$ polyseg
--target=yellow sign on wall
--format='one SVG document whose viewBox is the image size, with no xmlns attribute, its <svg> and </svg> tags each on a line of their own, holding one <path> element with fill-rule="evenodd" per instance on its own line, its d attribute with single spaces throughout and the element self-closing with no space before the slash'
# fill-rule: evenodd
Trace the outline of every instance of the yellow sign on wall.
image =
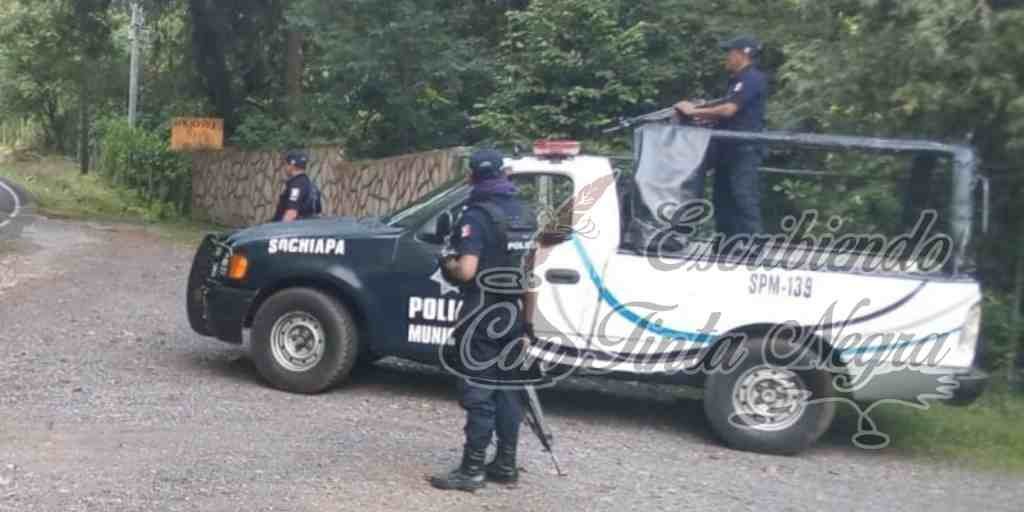
<svg viewBox="0 0 1024 512">
<path fill-rule="evenodd" d="M 172 124 L 171 150 L 223 149 L 223 119 L 217 118 L 174 118 Z"/>
</svg>

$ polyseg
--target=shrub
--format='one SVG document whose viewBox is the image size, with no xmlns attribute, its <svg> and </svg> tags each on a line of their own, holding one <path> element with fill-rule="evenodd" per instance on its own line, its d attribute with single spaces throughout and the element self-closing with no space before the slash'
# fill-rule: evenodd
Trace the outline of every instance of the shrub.
<svg viewBox="0 0 1024 512">
<path fill-rule="evenodd" d="M 282 150 L 293 147 L 302 147 L 306 137 L 293 124 L 260 110 L 251 109 L 246 111 L 242 121 L 229 141 L 242 149 L 257 150 Z"/>
<path fill-rule="evenodd" d="M 126 121 L 118 119 L 102 122 L 99 129 L 100 147 L 99 170 L 114 183 L 138 191 L 159 219 L 187 216 L 191 202 L 191 167 L 188 158 L 183 155 L 170 151 L 166 136 L 140 128 L 131 129 Z"/>
<path fill-rule="evenodd" d="M 992 291 L 988 291 L 985 296 L 982 329 L 982 335 L 987 345 L 985 366 L 990 370 L 1002 373 L 1011 362 L 1017 348 L 1017 335 L 1018 326 L 1014 325 L 1013 318 L 1012 295 Z"/>
</svg>

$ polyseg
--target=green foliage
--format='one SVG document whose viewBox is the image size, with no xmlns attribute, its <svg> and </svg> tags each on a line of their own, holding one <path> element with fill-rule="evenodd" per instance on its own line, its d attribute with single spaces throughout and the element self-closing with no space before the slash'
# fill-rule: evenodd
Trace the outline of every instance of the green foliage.
<svg viewBox="0 0 1024 512">
<path fill-rule="evenodd" d="M 139 128 L 131 129 L 125 120 L 109 120 L 101 124 L 101 151 L 100 168 L 103 174 L 114 183 L 139 192 L 142 198 L 148 202 L 159 218 L 170 218 L 187 215 L 191 202 L 191 167 L 187 157 L 169 150 L 166 135 Z"/>
<path fill-rule="evenodd" d="M 1016 348 L 1020 326 L 1015 326 L 1013 321 L 1012 306 L 1012 297 L 1008 294 L 996 292 L 989 292 L 985 298 L 982 330 L 987 348 L 987 353 L 986 357 L 989 368 L 996 371 L 1005 369 L 1010 362 Z"/>
<path fill-rule="evenodd" d="M 284 12 L 290 1 L 280 0 L 253 1 L 247 0 L 204 1 L 188 1 L 186 11 L 191 36 L 192 64 L 204 92 L 208 97 L 217 114 L 225 119 L 225 130 L 229 136 L 239 124 L 241 111 L 248 100 L 264 101 L 269 98 L 282 98 L 284 94 L 286 31 Z"/>
<path fill-rule="evenodd" d="M 244 113 L 243 119 L 230 140 L 233 144 L 245 149 L 275 149 L 279 150 L 296 147 L 301 147 L 307 143 L 303 133 L 289 121 L 262 111 L 249 111 Z"/>
<path fill-rule="evenodd" d="M 641 21 L 625 27 L 620 22 L 621 3 L 616 0 L 534 0 L 526 11 L 509 13 L 509 32 L 500 47 L 498 89 L 479 106 L 480 112 L 474 120 L 501 138 L 524 140 L 547 137 L 589 138 L 624 112 L 634 110 L 638 104 L 650 104 L 657 90 L 646 72 L 650 64 L 647 57 L 649 23 Z"/>
<path fill-rule="evenodd" d="M 363 0 L 328 2 L 317 0 L 296 1 L 289 11 L 292 26 L 303 31 L 312 50 L 307 53 L 305 82 L 307 98 L 297 121 L 310 137 L 340 139 L 350 154 L 360 157 L 379 157 L 427 149 L 467 144 L 479 138 L 468 121 L 474 102 L 493 88 L 493 72 L 491 50 L 484 37 L 474 34 L 460 34 L 466 27 L 459 24 L 465 17 L 463 3 L 439 0 L 378 2 Z"/>
<path fill-rule="evenodd" d="M 43 129 L 44 143 L 47 148 L 64 152 L 72 152 L 76 146 L 78 116 L 84 97 L 93 108 L 108 108 L 109 78 L 117 72 L 116 54 L 112 50 L 110 34 L 109 0 L 8 0 L 0 14 L 0 61 L 0 116 L 37 121 Z"/>
<path fill-rule="evenodd" d="M 37 147 L 40 143 L 41 135 L 40 127 L 37 122 L 30 121 L 26 119 L 12 119 L 14 118 L 0 122 L 0 149 L 5 148 L 16 149 Z"/>
</svg>

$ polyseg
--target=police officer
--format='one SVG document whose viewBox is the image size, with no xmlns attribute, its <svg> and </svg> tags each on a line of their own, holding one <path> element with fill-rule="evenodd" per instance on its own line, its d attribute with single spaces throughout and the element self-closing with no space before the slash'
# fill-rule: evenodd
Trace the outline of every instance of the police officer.
<svg viewBox="0 0 1024 512">
<path fill-rule="evenodd" d="M 287 180 L 284 191 L 281 193 L 272 222 L 288 222 L 313 217 L 321 213 L 322 209 L 320 202 L 319 192 L 305 172 L 308 161 L 306 154 L 300 151 L 289 151 L 285 157 L 285 176 Z"/>
<path fill-rule="evenodd" d="M 480 150 L 471 155 L 469 181 L 472 186 L 470 198 L 452 232 L 451 254 L 442 258 L 441 265 L 446 279 L 460 286 L 464 303 L 453 336 L 460 358 L 471 358 L 473 364 L 458 368 L 460 403 L 466 412 L 465 435 L 461 465 L 451 472 L 434 476 L 430 480 L 434 488 L 472 491 L 483 487 L 486 479 L 503 483 L 512 483 L 518 480 L 516 455 L 520 425 L 523 419 L 522 390 L 500 383 L 515 374 L 506 366 L 480 363 L 497 361 L 504 354 L 516 353 L 507 345 L 520 342 L 526 326 L 522 314 L 526 297 L 510 289 L 510 294 L 481 289 L 478 277 L 495 269 L 515 271 L 519 267 L 513 252 L 509 250 L 510 230 L 517 228 L 520 233 L 535 230 L 536 218 L 518 198 L 516 186 L 506 177 L 502 154 L 494 150 Z M 486 451 L 495 434 L 497 438 L 497 455 L 485 468 Z"/>
<path fill-rule="evenodd" d="M 764 157 L 760 144 L 731 140 L 713 140 L 706 167 L 715 167 L 714 199 L 717 229 L 728 238 L 737 235 L 756 235 L 763 230 L 760 203 L 760 188 L 758 170 Z M 699 107 L 689 101 L 682 101 L 675 106 L 682 113 L 693 118 L 700 124 L 709 124 L 723 130 L 758 132 L 764 130 L 765 106 L 767 94 L 767 84 L 764 74 L 756 67 L 755 60 L 763 47 L 758 40 L 749 36 L 741 36 L 723 43 L 719 46 L 727 52 L 725 67 L 730 74 L 725 100 L 706 107 Z"/>
</svg>

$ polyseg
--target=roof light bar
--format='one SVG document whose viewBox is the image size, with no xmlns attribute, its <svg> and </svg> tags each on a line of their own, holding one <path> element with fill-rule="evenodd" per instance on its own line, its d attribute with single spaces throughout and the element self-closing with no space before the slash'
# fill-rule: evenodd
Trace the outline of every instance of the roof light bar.
<svg viewBox="0 0 1024 512">
<path fill-rule="evenodd" d="M 581 146 L 580 142 L 571 140 L 537 140 L 533 146 L 535 156 L 558 156 L 562 157 L 575 156 L 579 155 L 581 151 Z"/>
</svg>

